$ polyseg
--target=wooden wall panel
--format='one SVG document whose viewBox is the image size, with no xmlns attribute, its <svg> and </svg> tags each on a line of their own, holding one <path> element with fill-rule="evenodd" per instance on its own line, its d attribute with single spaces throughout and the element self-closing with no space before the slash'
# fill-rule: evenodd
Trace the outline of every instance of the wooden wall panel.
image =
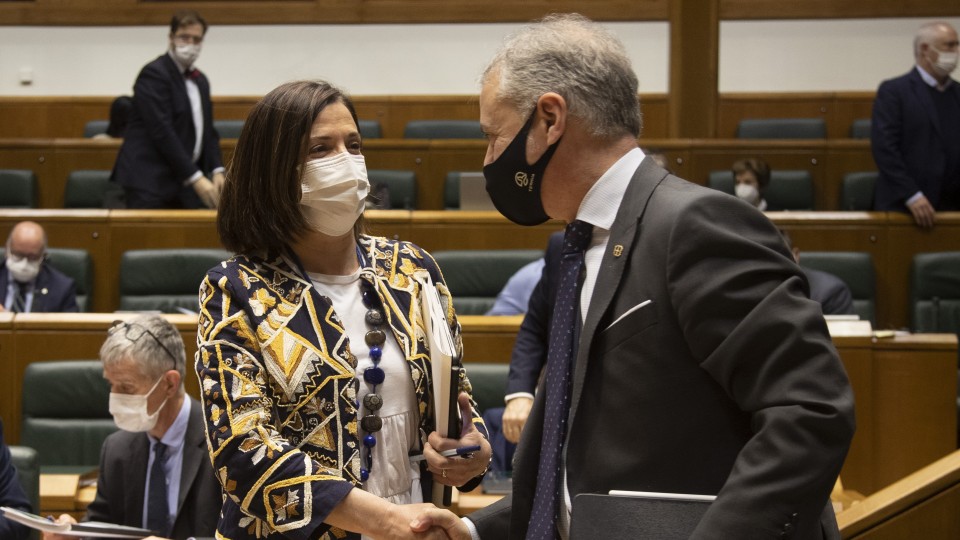
<svg viewBox="0 0 960 540">
<path fill-rule="evenodd" d="M 719 107 L 716 138 L 736 138 L 737 125 L 741 119 L 752 118 L 823 118 L 827 126 L 827 138 L 849 138 L 849 128 L 854 119 L 870 118 L 874 92 L 855 92 L 839 93 L 825 92 L 823 93 L 735 93 L 721 94 Z"/>
</svg>

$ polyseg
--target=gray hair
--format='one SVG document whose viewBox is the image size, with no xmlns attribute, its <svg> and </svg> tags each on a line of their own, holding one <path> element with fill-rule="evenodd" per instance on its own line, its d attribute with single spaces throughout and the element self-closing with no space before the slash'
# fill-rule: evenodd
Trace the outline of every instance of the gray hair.
<svg viewBox="0 0 960 540">
<path fill-rule="evenodd" d="M 622 42 L 608 30 L 579 14 L 553 14 L 511 36 L 496 54 L 484 71 L 480 81 L 485 82 L 493 75 L 499 75 L 498 99 L 511 103 L 524 117 L 530 114 L 540 96 L 554 91 L 566 100 L 571 115 L 583 121 L 595 137 L 614 138 L 629 134 L 639 138 L 642 124 L 638 95 L 638 81 Z"/>
<path fill-rule="evenodd" d="M 129 359 L 137 365 L 142 375 L 155 380 L 168 370 L 175 369 L 181 376 L 181 381 L 185 372 L 185 353 L 184 344 L 179 332 L 173 325 L 160 315 L 138 315 L 125 321 L 118 321 L 109 329 L 107 337 L 100 350 L 100 360 L 107 367 Z"/>
<path fill-rule="evenodd" d="M 914 50 L 915 58 L 919 59 L 921 52 L 921 45 L 924 44 L 932 45 L 937 38 L 942 28 L 953 28 L 946 22 L 940 21 L 926 23 L 919 27 L 915 36 L 914 43 Z"/>
</svg>

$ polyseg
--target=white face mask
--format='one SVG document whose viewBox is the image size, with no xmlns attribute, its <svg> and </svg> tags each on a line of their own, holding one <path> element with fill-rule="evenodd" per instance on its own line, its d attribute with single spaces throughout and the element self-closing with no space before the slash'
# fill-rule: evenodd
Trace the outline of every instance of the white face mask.
<svg viewBox="0 0 960 540">
<path fill-rule="evenodd" d="M 302 180 L 301 210 L 308 223 L 317 231 L 329 236 L 339 237 L 348 233 L 364 210 L 365 200 L 369 192 L 369 185 L 364 157 L 345 152 L 332 157 L 314 160 L 305 164 Z"/>
<path fill-rule="evenodd" d="M 177 59 L 180 62 L 188 67 L 192 66 L 200 54 L 201 49 L 201 45 L 197 44 L 177 44 L 173 50 L 173 54 Z"/>
<path fill-rule="evenodd" d="M 14 280 L 20 283 L 30 283 L 36 278 L 40 270 L 42 264 L 42 260 L 36 261 L 31 261 L 27 258 L 23 258 L 10 254 L 7 258 L 5 263 L 7 268 Z"/>
<path fill-rule="evenodd" d="M 958 62 L 958 52 L 943 52 L 931 46 L 932 51 L 937 52 L 938 56 L 937 60 L 933 64 L 934 68 L 942 75 L 948 75 L 956 69 Z"/>
<path fill-rule="evenodd" d="M 758 189 L 752 185 L 744 183 L 735 185 L 735 193 L 737 197 L 744 200 L 754 206 L 758 206 L 760 202 L 760 197 Z"/>
<path fill-rule="evenodd" d="M 151 430 L 156 424 L 159 412 L 168 399 L 165 399 L 153 414 L 148 414 L 148 399 L 163 378 L 162 375 L 145 395 L 120 394 L 111 392 L 109 396 L 109 411 L 113 417 L 116 424 L 120 429 L 130 432 L 146 432 Z"/>
</svg>

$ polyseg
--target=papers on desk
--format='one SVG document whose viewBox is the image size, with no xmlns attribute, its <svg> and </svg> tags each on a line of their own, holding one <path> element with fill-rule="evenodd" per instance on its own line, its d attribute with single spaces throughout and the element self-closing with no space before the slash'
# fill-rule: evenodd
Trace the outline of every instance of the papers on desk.
<svg viewBox="0 0 960 540">
<path fill-rule="evenodd" d="M 858 315 L 824 315 L 828 328 L 829 332 L 832 337 L 868 337 L 872 335 L 872 326 L 869 320 L 859 320 Z"/>
<path fill-rule="evenodd" d="M 442 437 L 459 438 L 460 432 L 459 408 L 457 403 L 460 360 L 456 353 L 456 347 L 446 319 L 445 309 L 430 275 L 426 271 L 415 277 L 420 284 L 420 295 L 421 309 L 431 361 L 431 372 L 437 433 Z M 432 501 L 435 505 L 449 507 L 451 503 L 452 489 L 434 481 Z"/>
<path fill-rule="evenodd" d="M 101 538 L 142 538 L 155 534 L 150 530 L 99 522 L 86 522 L 74 524 L 67 523 L 61 524 L 31 513 L 8 507 L 0 507 L 0 512 L 6 518 L 36 530 L 70 536 Z"/>
</svg>

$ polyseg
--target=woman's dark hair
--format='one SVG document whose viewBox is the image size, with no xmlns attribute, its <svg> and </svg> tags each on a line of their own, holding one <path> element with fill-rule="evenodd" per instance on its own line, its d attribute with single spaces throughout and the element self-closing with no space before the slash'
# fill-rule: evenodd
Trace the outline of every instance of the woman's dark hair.
<svg viewBox="0 0 960 540">
<path fill-rule="evenodd" d="M 178 10 L 172 17 L 170 24 L 170 31 L 171 35 L 175 34 L 181 28 L 193 24 L 199 24 L 202 26 L 204 36 L 208 28 L 207 22 L 194 10 Z"/>
<path fill-rule="evenodd" d="M 337 88 L 325 81 L 296 81 L 279 86 L 254 105 L 245 121 L 228 168 L 218 207 L 217 222 L 218 233 L 223 246 L 236 253 L 265 255 L 285 248 L 310 229 L 299 207 L 302 192 L 300 170 L 305 159 L 312 125 L 322 110 L 333 103 L 343 103 L 357 124 L 357 116 L 351 100 Z"/>
<path fill-rule="evenodd" d="M 109 122 L 106 132 L 111 138 L 122 138 L 128 124 L 133 111 L 133 99 L 129 96 L 119 96 L 112 102 L 110 110 Z"/>
<path fill-rule="evenodd" d="M 760 192 L 764 190 L 770 182 L 770 169 L 767 163 L 762 160 L 754 158 L 749 158 L 736 161 L 733 165 L 732 170 L 734 175 L 749 172 L 753 173 L 757 180 Z"/>
</svg>

